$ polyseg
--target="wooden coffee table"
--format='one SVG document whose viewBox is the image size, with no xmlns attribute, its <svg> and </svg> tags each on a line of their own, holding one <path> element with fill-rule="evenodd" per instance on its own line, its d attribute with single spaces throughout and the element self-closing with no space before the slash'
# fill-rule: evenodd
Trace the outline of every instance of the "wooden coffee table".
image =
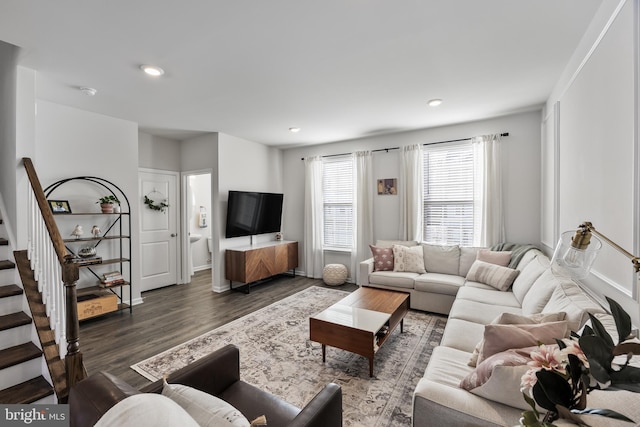
<svg viewBox="0 0 640 427">
<path fill-rule="evenodd" d="M 403 330 L 403 320 L 409 308 L 409 294 L 405 293 L 374 288 L 361 287 L 340 301 L 310 318 L 310 339 L 322 344 L 323 364 L 326 360 L 326 345 L 331 346 L 364 356 L 369 359 L 370 376 L 373 376 L 373 369 L 374 355 L 391 334 L 399 323 L 401 334 Z"/>
</svg>

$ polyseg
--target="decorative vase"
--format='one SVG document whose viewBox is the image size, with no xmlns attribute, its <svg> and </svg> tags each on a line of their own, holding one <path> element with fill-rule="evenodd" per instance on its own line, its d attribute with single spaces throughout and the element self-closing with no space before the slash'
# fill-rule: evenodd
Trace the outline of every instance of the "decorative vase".
<svg viewBox="0 0 640 427">
<path fill-rule="evenodd" d="M 101 203 L 100 205 L 102 213 L 113 213 L 113 206 L 115 206 L 111 203 Z"/>
</svg>

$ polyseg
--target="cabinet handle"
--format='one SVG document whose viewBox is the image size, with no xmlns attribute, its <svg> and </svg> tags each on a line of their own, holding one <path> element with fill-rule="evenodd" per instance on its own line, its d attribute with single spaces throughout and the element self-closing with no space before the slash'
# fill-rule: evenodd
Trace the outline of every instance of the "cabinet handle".
<svg viewBox="0 0 640 427">
<path fill-rule="evenodd" d="M 177 235 L 176 233 L 173 233 L 169 236 L 174 237 L 178 236 Z"/>
</svg>

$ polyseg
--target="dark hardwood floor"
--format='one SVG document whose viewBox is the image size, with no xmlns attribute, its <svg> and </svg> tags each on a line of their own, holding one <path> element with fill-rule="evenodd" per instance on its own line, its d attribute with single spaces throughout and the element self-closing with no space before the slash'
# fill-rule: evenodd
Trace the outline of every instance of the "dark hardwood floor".
<svg viewBox="0 0 640 427">
<path fill-rule="evenodd" d="M 131 369 L 130 365 L 138 362 L 295 293 L 314 285 L 326 287 L 322 281 L 300 277 L 280 277 L 252 288 L 250 294 L 238 292 L 212 293 L 211 288 L 211 274 L 209 270 L 195 273 L 190 284 L 172 286 L 142 293 L 144 303 L 133 307 L 133 315 L 125 311 L 82 322 L 80 326 L 80 348 L 83 353 L 85 365 L 89 374 L 103 370 L 118 376 L 134 387 L 144 386 L 149 381 Z M 333 288 L 351 291 L 358 289 L 356 285 L 347 284 Z"/>
</svg>

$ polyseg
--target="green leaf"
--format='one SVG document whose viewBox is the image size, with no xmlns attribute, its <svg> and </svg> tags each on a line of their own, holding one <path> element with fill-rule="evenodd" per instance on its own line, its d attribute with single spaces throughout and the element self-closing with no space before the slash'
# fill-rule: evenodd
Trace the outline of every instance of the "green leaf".
<svg viewBox="0 0 640 427">
<path fill-rule="evenodd" d="M 590 313 L 588 313 L 591 320 L 592 325 L 595 335 L 603 339 L 607 343 L 608 347 L 613 348 L 615 345 L 610 335 L 600 321 L 594 316 Z"/>
<path fill-rule="evenodd" d="M 558 345 L 560 350 L 562 350 L 566 348 L 567 346 L 563 340 L 562 339 L 558 339 L 556 338 L 555 340 L 557 344 Z"/>
<path fill-rule="evenodd" d="M 628 338 L 631 332 L 631 321 L 630 317 L 626 312 L 617 302 L 607 296 L 606 298 L 610 306 L 610 310 L 614 319 L 618 333 L 619 339 L 619 343 L 622 342 Z"/>
<path fill-rule="evenodd" d="M 536 403 L 541 407 L 549 411 L 555 412 L 555 405 L 547 396 L 539 380 L 532 388 L 532 393 Z"/>
<path fill-rule="evenodd" d="M 522 392 L 525 402 L 531 406 L 532 410 L 536 415 L 536 417 L 539 417 L 539 414 L 536 408 L 536 404 L 534 399 L 530 397 L 527 393 Z"/>
<path fill-rule="evenodd" d="M 601 383 L 605 383 L 609 381 L 609 373 L 611 370 L 611 364 L 613 357 L 611 351 L 613 347 L 609 347 L 606 341 L 598 336 L 593 335 L 589 336 L 582 336 L 579 341 L 579 344 L 589 362 L 589 366 L 590 372 L 597 381 Z"/>
<path fill-rule="evenodd" d="M 640 392 L 640 368 L 632 366 L 627 366 L 622 369 L 618 371 L 614 371 L 610 372 L 610 376 L 612 384 L 611 385 L 618 388 L 635 392 Z"/>
<path fill-rule="evenodd" d="M 584 325 L 583 331 L 583 335 L 581 336 L 585 336 L 594 335 L 594 332 L 592 328 L 588 325 Z"/>
<path fill-rule="evenodd" d="M 573 393 L 567 380 L 554 371 L 543 370 L 536 372 L 536 374 L 538 380 L 536 385 L 540 384 L 543 391 L 548 400 L 553 404 L 553 408 L 549 410 L 555 411 L 555 405 L 560 405 L 566 407 L 570 407 L 573 399 Z M 535 394 L 534 396 L 538 403 L 542 406 Z M 546 406 L 545 409 L 549 409 Z"/>
<path fill-rule="evenodd" d="M 542 426 L 542 425 L 539 420 L 539 416 L 537 412 L 531 411 L 526 411 L 522 412 L 523 421 L 523 425 L 529 427 L 538 427 Z"/>
<path fill-rule="evenodd" d="M 572 410 L 571 412 L 575 414 L 579 414 L 598 415 L 621 420 L 628 422 L 634 422 L 624 415 L 612 410 L 606 409 L 598 409 L 586 408 L 583 410 Z"/>
</svg>

